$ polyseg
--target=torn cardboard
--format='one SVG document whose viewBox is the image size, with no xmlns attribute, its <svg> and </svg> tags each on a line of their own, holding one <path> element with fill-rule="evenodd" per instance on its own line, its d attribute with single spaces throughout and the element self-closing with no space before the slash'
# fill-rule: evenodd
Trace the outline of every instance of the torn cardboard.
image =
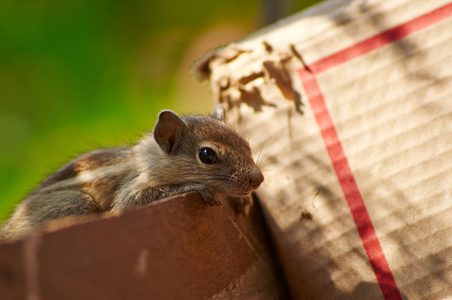
<svg viewBox="0 0 452 300">
<path fill-rule="evenodd" d="M 452 4 L 448 1 L 430 1 L 410 0 L 372 1 L 328 1 L 263 30 L 238 42 L 212 52 L 198 62 L 197 73 L 200 78 L 210 78 L 215 101 L 227 105 L 229 122 L 250 139 L 255 157 L 262 165 L 267 180 L 258 191 L 292 295 L 298 299 L 445 299 L 452 294 L 452 102 Z"/>
</svg>

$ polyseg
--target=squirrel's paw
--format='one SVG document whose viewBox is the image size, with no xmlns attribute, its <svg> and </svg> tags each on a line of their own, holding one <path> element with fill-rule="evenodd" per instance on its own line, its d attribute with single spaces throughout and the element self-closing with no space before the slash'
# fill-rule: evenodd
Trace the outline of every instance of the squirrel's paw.
<svg viewBox="0 0 452 300">
<path fill-rule="evenodd" d="M 214 191 L 208 188 L 202 188 L 204 189 L 199 189 L 197 190 L 200 194 L 203 200 L 211 206 L 220 206 L 222 205 L 222 201 L 218 199 L 215 198 L 215 194 L 216 194 Z"/>
<path fill-rule="evenodd" d="M 232 206 L 236 213 L 245 215 L 246 217 L 249 213 L 249 209 L 253 203 L 253 199 L 251 194 L 245 197 L 228 197 Z"/>
<path fill-rule="evenodd" d="M 211 206 L 220 206 L 222 205 L 222 201 L 216 198 L 216 193 L 214 189 L 203 185 L 197 184 L 193 185 L 191 185 L 191 189 L 197 191 L 200 195 L 204 202 L 208 203 Z"/>
<path fill-rule="evenodd" d="M 222 205 L 222 201 L 216 198 L 216 193 L 214 189 L 210 187 L 200 184 L 196 183 L 192 183 L 190 184 L 178 186 L 178 188 L 173 190 L 172 191 L 173 194 L 177 194 L 184 193 L 192 191 L 197 191 L 200 195 L 204 202 L 208 203 L 211 206 L 220 206 Z"/>
</svg>

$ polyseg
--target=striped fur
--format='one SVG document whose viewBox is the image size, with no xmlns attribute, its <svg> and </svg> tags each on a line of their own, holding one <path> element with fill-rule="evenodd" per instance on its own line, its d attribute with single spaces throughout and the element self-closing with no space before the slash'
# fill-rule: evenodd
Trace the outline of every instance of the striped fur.
<svg viewBox="0 0 452 300">
<path fill-rule="evenodd" d="M 258 187 L 263 180 L 263 176 L 259 168 L 254 163 L 248 143 L 218 117 L 223 115 L 220 109 L 214 117 L 201 115 L 180 117 L 168 110 L 161 113 L 153 133 L 145 135 L 135 146 L 98 149 L 77 157 L 44 180 L 39 187 L 17 206 L 11 218 L 6 221 L 0 232 L 2 238 L 15 238 L 50 220 L 72 215 L 82 215 L 107 211 L 120 210 L 139 205 L 144 205 L 169 196 L 190 191 L 198 191 L 206 202 L 211 205 L 221 204 L 215 195 L 218 193 L 233 197 L 248 198 L 249 193 Z M 218 163 L 206 164 L 199 160 L 198 153 L 203 146 L 215 150 L 219 159 Z"/>
</svg>

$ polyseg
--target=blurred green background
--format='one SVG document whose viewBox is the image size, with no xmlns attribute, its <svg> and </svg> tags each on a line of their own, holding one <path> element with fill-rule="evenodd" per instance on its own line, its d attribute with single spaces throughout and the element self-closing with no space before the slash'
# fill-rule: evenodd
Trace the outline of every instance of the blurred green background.
<svg viewBox="0 0 452 300">
<path fill-rule="evenodd" d="M 43 0 L 27 1 L 1 0 L 0 6 L 0 222 L 9 216 L 14 206 L 48 175 L 74 156 L 97 147 L 132 143 L 146 131 L 152 129 L 158 112 L 166 107 L 180 113 L 199 112 L 210 112 L 213 106 L 207 82 L 199 83 L 193 78 L 189 69 L 190 64 L 211 49 L 243 37 L 281 16 L 292 14 L 319 1 L 262 1 L 252 0 L 208 1 L 167 0 L 163 1 L 71 0 L 59 1 Z"/>
</svg>

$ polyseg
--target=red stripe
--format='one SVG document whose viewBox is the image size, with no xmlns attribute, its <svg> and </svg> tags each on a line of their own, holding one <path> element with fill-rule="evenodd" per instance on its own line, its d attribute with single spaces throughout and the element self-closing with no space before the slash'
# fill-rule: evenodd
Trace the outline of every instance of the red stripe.
<svg viewBox="0 0 452 300">
<path fill-rule="evenodd" d="M 337 65 L 341 64 L 374 50 L 391 43 L 399 40 L 415 32 L 448 18 L 452 15 L 452 3 L 451 3 L 418 17 L 408 22 L 385 31 L 379 34 L 333 54 L 322 59 L 310 65 L 309 64 L 309 69 L 316 73 L 320 73 Z"/>
<path fill-rule="evenodd" d="M 364 247 L 384 297 L 388 300 L 402 300 L 401 295 L 382 248 L 350 166 L 320 88 L 315 74 L 317 74 L 388 44 L 403 38 L 430 25 L 452 16 L 452 2 L 431 12 L 414 19 L 406 23 L 383 32 L 366 40 L 322 59 L 304 68 L 298 70 L 306 93 L 313 111 L 328 153 L 345 197 Z"/>
<path fill-rule="evenodd" d="M 305 69 L 300 69 L 299 73 L 319 127 L 330 158 L 348 205 L 372 267 L 385 299 L 398 300 L 402 299 L 396 283 L 388 264 L 362 197 L 353 174 L 349 165 L 344 151 L 337 133 L 332 119 L 329 113 L 315 75 Z"/>
</svg>

